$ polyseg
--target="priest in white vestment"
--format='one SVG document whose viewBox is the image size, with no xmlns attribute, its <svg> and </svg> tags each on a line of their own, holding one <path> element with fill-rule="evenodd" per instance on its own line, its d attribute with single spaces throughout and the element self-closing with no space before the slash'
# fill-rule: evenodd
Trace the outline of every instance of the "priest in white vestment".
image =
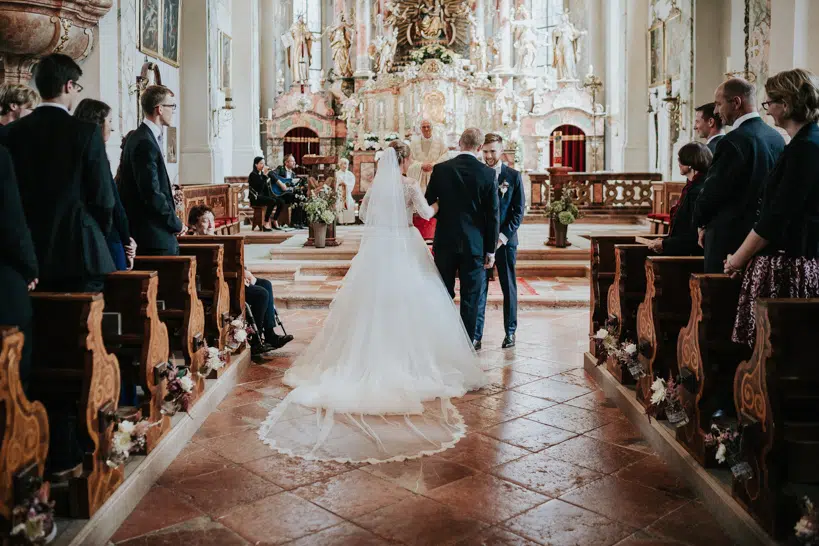
<svg viewBox="0 0 819 546">
<path fill-rule="evenodd" d="M 428 120 L 423 120 L 421 124 L 421 135 L 413 137 L 410 145 L 411 153 L 411 164 L 408 171 L 407 176 L 412 179 L 418 180 L 422 190 L 425 191 L 430 178 L 433 166 L 437 163 L 448 160 L 448 148 L 445 142 L 441 139 L 433 136 L 433 130 L 432 123 Z"/>
<path fill-rule="evenodd" d="M 340 224 L 349 224 L 355 222 L 355 202 L 353 196 L 353 191 L 355 184 L 355 176 L 349 169 L 349 161 L 345 158 L 340 158 L 336 172 L 337 206 Z"/>
</svg>

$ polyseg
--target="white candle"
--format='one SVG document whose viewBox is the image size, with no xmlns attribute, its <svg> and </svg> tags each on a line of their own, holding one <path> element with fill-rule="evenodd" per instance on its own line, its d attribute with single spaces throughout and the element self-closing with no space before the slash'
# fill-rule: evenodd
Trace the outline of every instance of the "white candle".
<svg viewBox="0 0 819 546">
<path fill-rule="evenodd" d="M 225 87 L 225 99 L 228 100 L 232 100 L 232 92 L 231 88 L 227 87 L 226 89 Z"/>
<path fill-rule="evenodd" d="M 730 56 L 726 57 L 726 73 L 730 73 L 731 71 L 731 65 L 732 65 Z"/>
<path fill-rule="evenodd" d="M 588 75 L 593 75 L 593 66 L 591 63 L 589 66 L 589 70 Z"/>
<path fill-rule="evenodd" d="M 267 113 L 267 118 L 268 120 L 272 120 L 273 118 L 273 110 L 272 108 L 268 108 Z"/>
</svg>

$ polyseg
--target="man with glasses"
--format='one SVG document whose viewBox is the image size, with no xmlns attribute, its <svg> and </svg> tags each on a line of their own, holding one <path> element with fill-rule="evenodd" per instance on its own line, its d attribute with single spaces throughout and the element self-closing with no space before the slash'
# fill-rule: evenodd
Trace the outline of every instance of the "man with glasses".
<svg viewBox="0 0 819 546">
<path fill-rule="evenodd" d="M 140 100 L 145 120 L 128 138 L 124 147 L 120 172 L 120 194 L 130 225 L 132 234 L 142 255 L 178 255 L 179 248 L 176 236 L 185 232 L 186 228 L 176 215 L 171 182 L 166 168 L 164 156 L 164 127 L 171 126 L 176 106 L 173 92 L 165 86 L 151 85 L 143 93 Z"/>
<path fill-rule="evenodd" d="M 732 78 L 720 85 L 715 92 L 715 108 L 723 122 L 732 126 L 732 130 L 717 145 L 713 161 L 696 203 L 693 219 L 700 231 L 700 244 L 705 249 L 705 273 L 723 273 L 725 259 L 740 246 L 754 225 L 764 180 L 773 167 L 785 144 L 781 135 L 761 119 L 757 111 L 754 86 L 744 79 Z"/>
</svg>

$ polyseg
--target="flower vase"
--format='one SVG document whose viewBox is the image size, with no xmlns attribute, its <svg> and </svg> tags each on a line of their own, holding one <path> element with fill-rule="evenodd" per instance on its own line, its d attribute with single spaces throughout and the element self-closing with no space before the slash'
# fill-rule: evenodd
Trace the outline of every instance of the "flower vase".
<svg viewBox="0 0 819 546">
<path fill-rule="evenodd" d="M 326 240 L 328 224 L 317 222 L 312 223 L 312 229 L 314 240 L 314 248 L 325 248 L 326 244 Z"/>
<path fill-rule="evenodd" d="M 729 454 L 727 458 L 727 462 L 733 476 L 736 479 L 743 482 L 753 477 L 753 471 L 751 466 L 746 462 L 740 459 L 739 454 Z"/>
<path fill-rule="evenodd" d="M 690 422 L 683 406 L 678 401 L 674 401 L 669 403 L 666 409 L 666 418 L 671 425 L 677 428 L 685 426 Z"/>
<path fill-rule="evenodd" d="M 567 248 L 567 239 L 568 225 L 561 223 L 557 218 L 553 218 L 552 225 L 554 226 L 555 236 L 555 248 Z"/>
<path fill-rule="evenodd" d="M 646 374 L 642 365 L 638 359 L 633 359 L 628 362 L 627 368 L 635 380 L 638 380 L 646 376 Z"/>
</svg>

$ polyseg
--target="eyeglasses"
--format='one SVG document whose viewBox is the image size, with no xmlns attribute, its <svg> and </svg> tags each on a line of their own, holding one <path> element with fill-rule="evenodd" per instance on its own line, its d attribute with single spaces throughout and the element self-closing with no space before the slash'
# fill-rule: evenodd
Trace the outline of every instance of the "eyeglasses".
<svg viewBox="0 0 819 546">
<path fill-rule="evenodd" d="M 81 93 L 83 90 L 84 89 L 82 85 L 81 85 L 75 81 L 71 81 L 75 90 L 79 93 Z"/>
<path fill-rule="evenodd" d="M 769 105 L 779 103 L 783 103 L 783 101 L 779 100 L 770 100 L 761 103 L 762 108 L 767 112 L 769 109 Z"/>
<path fill-rule="evenodd" d="M 160 104 L 159 106 L 161 107 L 165 107 L 169 108 L 173 111 L 175 111 L 177 107 L 177 105 L 175 104 Z"/>
</svg>

